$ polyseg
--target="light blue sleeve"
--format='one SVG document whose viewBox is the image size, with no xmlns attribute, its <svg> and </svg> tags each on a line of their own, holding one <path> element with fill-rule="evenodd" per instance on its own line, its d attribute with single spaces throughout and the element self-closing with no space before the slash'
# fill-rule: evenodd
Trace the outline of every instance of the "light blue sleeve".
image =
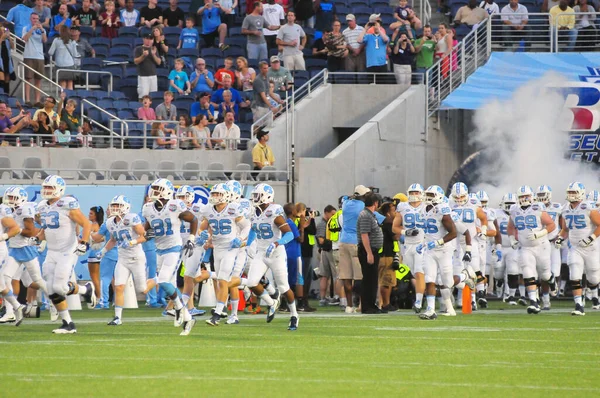
<svg viewBox="0 0 600 398">
<path fill-rule="evenodd" d="M 374 212 L 374 214 L 377 220 L 377 222 L 380 226 L 382 224 L 386 217 L 382 215 L 378 212 Z"/>
</svg>

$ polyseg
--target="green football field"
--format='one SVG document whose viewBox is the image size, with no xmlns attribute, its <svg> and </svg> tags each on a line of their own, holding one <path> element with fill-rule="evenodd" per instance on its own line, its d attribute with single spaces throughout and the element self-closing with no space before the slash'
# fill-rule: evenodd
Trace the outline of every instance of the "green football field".
<svg viewBox="0 0 600 398">
<path fill-rule="evenodd" d="M 300 328 L 295 332 L 287 331 L 288 315 L 279 313 L 271 324 L 266 324 L 264 315 L 241 315 L 241 324 L 212 327 L 205 324 L 206 316 L 199 317 L 191 336 L 181 337 L 171 318 L 163 318 L 156 309 L 124 310 L 124 326 L 106 327 L 113 311 L 74 311 L 73 317 L 78 329 L 77 335 L 52 335 L 51 330 L 59 324 L 51 324 L 45 311 L 40 319 L 26 319 L 20 327 L 0 325 L 0 353 L 3 365 L 0 370 L 0 397 L 72 396 L 78 397 L 221 396 L 235 397 L 342 396 L 447 396 L 511 397 L 596 395 L 600 390 L 600 312 L 587 309 L 586 317 L 571 317 L 571 302 L 554 303 L 553 311 L 536 315 L 526 315 L 524 307 L 510 308 L 500 303 L 492 303 L 490 310 L 433 321 L 422 321 L 408 311 L 385 315 L 346 315 L 335 308 L 321 308 L 315 314 L 301 314 Z"/>
</svg>

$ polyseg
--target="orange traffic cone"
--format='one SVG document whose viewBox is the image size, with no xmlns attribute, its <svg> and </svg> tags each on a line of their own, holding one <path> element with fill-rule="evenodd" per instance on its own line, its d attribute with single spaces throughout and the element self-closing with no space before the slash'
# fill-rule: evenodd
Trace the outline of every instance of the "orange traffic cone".
<svg viewBox="0 0 600 398">
<path fill-rule="evenodd" d="M 472 312 L 471 291 L 471 289 L 467 286 L 465 286 L 462 291 L 462 313 L 465 314 L 471 314 Z"/>
</svg>

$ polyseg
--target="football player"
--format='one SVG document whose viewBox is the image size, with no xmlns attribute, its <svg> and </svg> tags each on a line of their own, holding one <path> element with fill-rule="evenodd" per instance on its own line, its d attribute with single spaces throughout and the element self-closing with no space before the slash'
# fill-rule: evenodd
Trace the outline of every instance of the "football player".
<svg viewBox="0 0 600 398">
<path fill-rule="evenodd" d="M 584 201 L 585 195 L 585 186 L 579 182 L 574 182 L 567 187 L 567 199 L 568 203 L 563 209 L 562 215 L 563 219 L 562 228 L 555 244 L 559 249 L 567 237 L 570 242 L 567 260 L 570 271 L 570 284 L 572 288 L 575 304 L 575 308 L 570 314 L 580 316 L 585 315 L 582 299 L 582 274 L 586 274 L 588 287 L 592 294 L 593 309 L 600 309 L 600 305 L 598 297 L 598 284 L 600 280 L 600 262 L 597 238 L 600 234 L 600 212 L 589 203 Z"/>
<path fill-rule="evenodd" d="M 501 247 L 496 246 L 496 252 L 501 249 L 502 253 L 501 260 L 496 263 L 494 269 L 494 280 L 504 279 L 506 274 L 508 289 L 508 296 L 507 301 L 509 305 L 517 305 L 516 292 L 519 286 L 519 278 L 518 251 L 511 246 L 510 238 L 508 234 L 508 226 L 510 218 L 510 209 L 518 202 L 514 193 L 507 193 L 502 198 L 500 204 L 500 208 L 496 213 L 497 221 L 501 239 Z"/>
<path fill-rule="evenodd" d="M 509 223 L 507 227 L 512 249 L 519 249 L 519 261 L 524 282 L 530 302 L 526 312 L 530 314 L 538 314 L 541 310 L 537 300 L 537 289 L 536 278 L 540 279 L 542 287 L 542 301 L 544 309 L 550 309 L 550 301 L 549 292 L 556 290 L 555 279 L 550 267 L 550 243 L 546 236 L 557 228 L 554 222 L 547 212 L 544 205 L 533 201 L 533 190 L 525 185 L 520 187 L 517 193 L 518 204 L 511 207 Z"/>
<path fill-rule="evenodd" d="M 417 254 L 424 252 L 423 264 L 426 286 L 426 296 L 427 308 L 425 312 L 420 314 L 420 318 L 426 320 L 433 320 L 437 318 L 435 310 L 436 282 L 439 274 L 439 283 L 442 301 L 451 308 L 451 289 L 454 284 L 452 257 L 454 250 L 454 246 L 448 243 L 456 238 L 456 228 L 452 220 L 450 207 L 444 201 L 444 192 L 442 188 L 434 185 L 429 187 L 425 192 L 427 203 L 424 215 L 425 226 L 424 230 L 425 234 L 424 241 L 416 247 Z"/>
<path fill-rule="evenodd" d="M 495 264 L 501 261 L 502 254 L 501 247 L 501 237 L 498 231 L 499 227 L 496 221 L 496 215 L 495 210 L 489 207 L 489 197 L 486 191 L 480 190 L 475 194 L 478 200 L 487 217 L 488 222 L 487 227 L 487 232 L 486 236 L 478 237 L 480 253 L 485 253 L 480 258 L 480 264 L 487 282 L 489 282 L 489 275 L 495 269 Z M 504 284 L 504 278 L 498 279 L 494 278 L 496 296 L 501 298 L 503 294 Z"/>
<path fill-rule="evenodd" d="M 49 175 L 42 184 L 41 194 L 43 199 L 37 206 L 38 220 L 42 228 L 41 237 L 46 240 L 48 252 L 43 267 L 43 274 L 49 297 L 56 308 L 62 321 L 62 326 L 52 332 L 56 334 L 73 334 L 77 332 L 75 325 L 70 316 L 66 299 L 66 295 L 81 294 L 92 307 L 96 305 L 95 289 L 93 283 L 89 282 L 82 286 L 69 282 L 79 256 L 83 255 L 88 251 L 91 226 L 89 221 L 81 211 L 78 200 L 72 196 L 64 196 L 66 186 L 65 181 L 58 175 Z M 76 232 L 76 224 L 81 227 L 81 237 L 78 242 Z"/>
<path fill-rule="evenodd" d="M 176 285 L 176 273 L 182 258 L 191 256 L 194 251 L 196 236 L 191 233 L 184 244 L 181 237 L 181 221 L 190 222 L 190 231 L 196 231 L 198 227 L 198 220 L 187 208 L 186 204 L 180 200 L 173 198 L 174 192 L 173 184 L 169 180 L 160 178 L 154 181 L 151 185 L 149 191 L 149 197 L 153 202 L 144 204 L 142 214 L 145 219 L 146 238 L 154 238 L 156 242 L 158 280 L 158 284 L 173 302 L 176 314 L 174 323 L 175 327 L 183 324 L 183 332 L 195 325 L 191 315 L 178 296 Z"/>
<path fill-rule="evenodd" d="M 542 185 L 537 188 L 535 201 L 545 204 L 546 211 L 555 223 L 557 227 L 553 232 L 548 234 L 548 240 L 552 243 L 554 243 L 560 231 L 560 219 L 563 205 L 557 202 L 552 202 L 552 191 L 550 186 Z M 561 271 L 561 255 L 560 250 L 553 245 L 551 245 L 551 270 L 554 275 L 558 277 Z"/>
</svg>

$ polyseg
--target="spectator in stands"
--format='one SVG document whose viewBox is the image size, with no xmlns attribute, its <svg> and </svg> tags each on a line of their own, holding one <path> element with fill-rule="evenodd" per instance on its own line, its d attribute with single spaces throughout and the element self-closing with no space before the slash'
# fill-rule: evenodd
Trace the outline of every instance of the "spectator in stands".
<svg viewBox="0 0 600 398">
<path fill-rule="evenodd" d="M 179 149 L 190 149 L 191 142 L 190 135 L 192 131 L 191 122 L 190 118 L 185 115 L 179 115 L 179 124 L 177 130 L 177 135 L 179 142 Z"/>
<path fill-rule="evenodd" d="M 232 88 L 232 78 L 228 75 L 223 75 L 223 88 L 217 90 L 212 94 L 211 98 L 211 102 L 213 106 L 218 107 L 223 101 L 223 95 L 224 91 L 230 91 L 234 103 L 246 107 L 250 105 L 250 101 L 244 101 L 239 93 L 236 89 Z"/>
<path fill-rule="evenodd" d="M 198 49 L 199 39 L 199 35 L 198 31 L 194 26 L 195 21 L 193 17 L 187 16 L 185 22 L 185 28 L 183 28 L 180 34 L 179 42 L 177 48 L 178 50 L 182 48 L 187 49 L 189 48 L 194 49 Z"/>
<path fill-rule="evenodd" d="M 296 14 L 297 21 L 301 23 L 304 27 L 314 28 L 315 22 L 315 9 L 313 4 L 313 0 L 294 0 L 293 3 L 294 7 L 293 8 Z"/>
<path fill-rule="evenodd" d="M 90 148 L 94 145 L 92 145 L 93 137 L 93 133 L 90 126 L 88 121 L 88 123 L 84 124 L 82 127 L 81 131 L 77 134 L 75 138 L 77 141 L 78 147 L 83 147 Z"/>
<path fill-rule="evenodd" d="M 221 9 L 222 13 L 221 18 L 223 22 L 227 27 L 228 30 L 235 25 L 235 19 L 236 11 L 238 4 L 238 0 L 220 0 L 219 2 Z"/>
<path fill-rule="evenodd" d="M 337 11 L 335 3 L 330 2 L 330 0 L 314 0 L 315 18 L 315 31 L 323 32 L 329 28 L 337 18 Z"/>
<path fill-rule="evenodd" d="M 165 41 L 165 37 L 163 31 L 162 25 L 159 25 L 152 28 L 153 42 L 153 46 L 156 47 L 158 56 L 161 60 L 160 67 L 168 68 L 166 57 L 168 53 L 169 48 Z"/>
<path fill-rule="evenodd" d="M 285 22 L 285 15 L 283 7 L 274 0 L 267 0 L 267 2 L 262 5 L 262 14 L 265 20 L 265 26 L 271 25 L 278 26 L 282 26 Z M 281 49 L 279 43 L 277 43 L 277 37 L 279 30 L 275 31 L 265 28 L 262 29 L 265 40 L 267 44 L 267 50 L 269 55 L 274 49 Z"/>
<path fill-rule="evenodd" d="M 84 26 L 94 28 L 95 30 L 98 17 L 95 10 L 90 8 L 91 2 L 90 0 L 82 0 L 82 6 L 75 15 L 74 26 Z"/>
<path fill-rule="evenodd" d="M 453 42 L 452 35 L 448 26 L 446 23 L 441 23 L 438 27 L 438 31 L 436 33 L 437 37 L 437 41 L 435 53 L 435 57 L 436 61 L 442 58 L 441 72 L 442 70 L 443 77 L 446 77 L 448 73 L 450 68 L 450 64 L 449 55 L 451 54 L 453 46 Z"/>
<path fill-rule="evenodd" d="M 530 46 L 529 40 L 526 40 L 528 36 L 528 9 L 523 5 L 519 4 L 519 0 L 509 0 L 509 4 L 503 7 L 501 11 L 501 18 L 503 23 L 502 27 L 503 33 L 503 45 L 510 45 L 516 41 L 514 40 L 525 40 L 525 45 Z"/>
<path fill-rule="evenodd" d="M 434 36 L 432 32 L 431 26 L 425 25 L 423 29 L 423 33 L 422 37 L 416 40 L 414 44 L 416 55 L 416 73 L 420 73 L 424 74 L 433 64 L 434 60 L 434 55 L 436 46 L 436 42 Z"/>
<path fill-rule="evenodd" d="M 74 134 L 80 133 L 82 129 L 78 115 L 76 115 L 75 111 L 77 106 L 77 102 L 72 99 L 66 100 L 67 97 L 66 92 L 62 91 L 61 94 L 61 100 L 58 105 L 58 109 L 57 111 L 60 116 L 61 122 L 65 122 L 67 125 L 67 129 Z"/>
<path fill-rule="evenodd" d="M 588 0 L 579 0 L 579 4 L 575 5 L 573 8 L 576 14 L 576 28 L 578 31 L 578 35 L 576 47 L 576 51 L 595 51 L 597 31 L 594 21 L 596 20 L 596 11 L 592 5 L 588 4 Z"/>
<path fill-rule="evenodd" d="M 260 170 L 267 166 L 273 166 L 275 161 L 275 157 L 271 148 L 267 143 L 269 139 L 269 131 L 259 130 L 256 135 L 258 142 L 252 149 L 252 157 L 254 166 L 254 170 Z"/>
<path fill-rule="evenodd" d="M 216 123 L 215 116 L 215 110 L 213 106 L 210 102 L 211 93 L 206 92 L 199 94 L 198 101 L 192 104 L 190 111 L 190 115 L 194 124 L 196 124 L 199 115 L 205 115 L 207 119 L 207 123 L 212 124 Z"/>
<path fill-rule="evenodd" d="M 313 58 L 327 60 L 329 49 L 325 45 L 323 39 L 329 32 L 325 31 L 322 35 L 319 31 L 315 36 L 315 39 L 312 46 L 312 54 Z"/>
<path fill-rule="evenodd" d="M 323 38 L 323 42 L 328 49 L 327 56 L 327 68 L 330 72 L 343 71 L 344 69 L 344 60 L 348 55 L 347 44 L 343 35 L 340 31 L 341 29 L 341 22 L 335 20 L 332 25 L 332 31 L 324 33 Z"/>
<path fill-rule="evenodd" d="M 120 15 L 122 26 L 127 27 L 136 27 L 140 22 L 140 12 L 134 8 L 134 0 L 127 0 L 125 8 L 120 10 Z"/>
<path fill-rule="evenodd" d="M 75 57 L 75 65 L 79 68 L 81 63 L 81 59 L 90 57 L 94 58 L 96 55 L 94 48 L 91 46 L 87 40 L 81 37 L 81 32 L 79 26 L 75 26 L 71 28 L 70 33 L 71 39 L 76 43 L 77 47 L 77 53 Z"/>
<path fill-rule="evenodd" d="M 240 142 L 240 137 L 241 135 L 239 127 L 234 122 L 234 113 L 230 111 L 225 113 L 225 117 L 223 122 L 215 126 L 212 136 L 212 142 L 215 148 L 220 148 L 232 150 L 236 150 L 237 146 Z"/>
<path fill-rule="evenodd" d="M 227 57 L 224 61 L 224 67 L 217 70 L 215 74 L 215 83 L 217 84 L 217 88 L 219 89 L 223 88 L 224 83 L 223 82 L 225 75 L 229 76 L 232 83 L 235 79 L 235 73 L 233 69 L 233 58 Z"/>
<path fill-rule="evenodd" d="M 195 66 L 195 69 L 190 78 L 191 82 L 191 87 L 194 93 L 198 93 L 211 92 L 214 85 L 214 77 L 212 73 L 206 67 L 206 61 L 202 58 L 197 58 Z"/>
<path fill-rule="evenodd" d="M 59 0 L 52 6 L 51 7 L 51 13 L 52 17 L 56 16 L 59 12 L 60 6 L 64 4 L 65 5 L 67 6 L 67 11 L 68 15 L 72 16 L 76 14 L 77 10 L 75 6 L 76 2 L 75 0 Z M 97 14 L 99 11 L 99 7 L 98 9 L 93 7 L 93 4 L 92 7 L 96 12 Z M 49 2 L 48 5 L 50 7 L 51 2 Z"/>
<path fill-rule="evenodd" d="M 153 144 L 152 149 L 173 149 L 177 148 L 177 142 L 175 130 L 165 127 L 164 123 L 158 122 L 154 122 L 152 125 L 152 129 L 151 134 L 153 138 Z"/>
<path fill-rule="evenodd" d="M 285 96 L 285 92 L 293 88 L 293 78 L 290 72 L 287 68 L 281 66 L 281 60 L 276 56 L 272 56 L 270 60 L 271 64 L 267 74 L 268 81 L 274 84 L 275 91 L 281 96 Z"/>
<path fill-rule="evenodd" d="M 164 102 L 158 105 L 155 110 L 156 116 L 158 120 L 173 120 L 171 121 L 177 120 L 177 110 L 176 106 L 172 103 L 174 96 L 173 92 L 169 91 L 165 91 L 163 96 Z"/>
<path fill-rule="evenodd" d="M 544 13 L 549 12 L 550 9 L 555 6 L 558 5 L 560 0 L 544 0 L 542 1 L 541 12 Z"/>
<path fill-rule="evenodd" d="M 303 51 L 306 45 L 307 37 L 301 26 L 295 23 L 296 19 L 295 13 L 292 11 L 287 12 L 287 23 L 280 28 L 277 34 L 277 45 L 282 46 L 283 50 L 282 52 L 284 64 L 287 69 L 292 71 L 297 70 L 306 71 L 305 63 L 303 55 Z"/>
<path fill-rule="evenodd" d="M 225 115 L 227 112 L 231 112 L 234 114 L 234 118 L 237 122 L 237 116 L 239 113 L 239 107 L 232 99 L 232 95 L 230 90 L 223 90 L 222 97 L 223 101 L 218 106 L 218 115 L 217 122 L 220 123 L 224 121 Z"/>
<path fill-rule="evenodd" d="M 23 28 L 27 26 L 30 21 L 30 17 L 33 12 L 33 10 L 30 6 L 29 0 L 25 0 L 22 4 L 18 4 L 9 10 L 6 16 L 6 21 L 14 23 L 14 32 L 18 37 L 22 37 Z"/>
<path fill-rule="evenodd" d="M 364 29 L 356 23 L 356 17 L 352 14 L 347 14 L 346 19 L 348 26 L 342 33 L 344 37 L 348 51 L 348 55 L 345 59 L 345 70 L 348 72 L 364 72 L 366 65 L 364 46 L 362 43 L 358 43 L 357 38 Z"/>
<path fill-rule="evenodd" d="M 236 61 L 237 66 L 237 70 L 235 73 L 238 90 L 242 90 L 242 96 L 244 99 L 248 99 L 252 98 L 253 82 L 256 77 L 256 71 L 248 65 L 248 60 L 244 57 L 239 56 Z"/>
<path fill-rule="evenodd" d="M 69 17 L 68 9 L 66 4 L 61 4 L 58 10 L 58 14 L 54 16 L 51 25 L 52 27 L 50 32 L 49 37 L 59 36 L 61 27 L 63 26 L 67 27 L 71 27 L 73 21 Z"/>
<path fill-rule="evenodd" d="M 143 45 L 137 47 L 134 51 L 134 63 L 138 66 L 137 70 L 138 74 L 138 96 L 140 99 L 151 92 L 157 91 L 157 74 L 156 67 L 161 64 L 161 60 L 158 56 L 156 47 L 152 46 L 153 38 L 152 34 L 146 34 L 143 39 Z"/>
<path fill-rule="evenodd" d="M 108 0 L 104 3 L 105 7 L 105 11 L 100 14 L 100 23 L 102 27 L 101 33 L 101 37 L 105 37 L 109 39 L 118 37 L 118 30 L 120 26 L 120 20 L 118 15 L 115 10 L 115 6 L 114 1 Z"/>
<path fill-rule="evenodd" d="M 166 8 L 163 12 L 163 21 L 165 26 L 183 28 L 184 23 L 185 15 L 182 9 L 178 7 L 178 0 L 169 0 L 169 8 Z"/>
<path fill-rule="evenodd" d="M 0 88 L 2 88 L 5 93 L 9 93 L 10 81 L 16 79 L 12 57 L 12 51 L 15 47 L 15 43 L 11 37 L 10 32 L 6 26 L 0 25 Z"/>
<path fill-rule="evenodd" d="M 495 14 L 499 14 L 500 10 L 498 4 L 493 0 L 484 0 L 480 3 L 479 7 L 484 9 L 488 14 L 489 15 Z"/>
<path fill-rule="evenodd" d="M 40 22 L 45 29 L 49 29 L 50 27 L 51 15 L 51 11 L 49 7 L 45 6 L 44 0 L 35 0 L 35 5 L 33 8 L 33 12 L 38 14 L 40 18 Z M 15 32 L 16 36 L 22 37 L 20 32 Z M 28 20 L 27 25 L 31 22 Z"/>
<path fill-rule="evenodd" d="M 35 135 L 41 135 L 37 140 L 39 142 L 45 142 L 50 139 L 53 135 L 53 131 L 48 115 L 44 112 L 37 113 L 37 118 L 31 119 L 31 126 Z"/>
<path fill-rule="evenodd" d="M 229 47 L 225 45 L 225 39 L 228 30 L 227 25 L 221 22 L 220 11 L 221 13 L 221 6 L 218 2 L 213 4 L 213 0 L 204 0 L 205 5 L 198 9 L 197 14 L 202 15 L 202 38 L 206 46 L 213 47 L 216 39 L 219 38 L 219 43 L 218 47 L 223 51 Z"/>
<path fill-rule="evenodd" d="M 567 36 L 567 40 L 568 42 L 565 51 L 573 51 L 577 38 L 578 32 L 575 28 L 575 19 L 574 10 L 568 6 L 568 0 L 560 0 L 559 4 L 551 8 L 549 12 L 550 16 L 549 15 L 551 29 L 558 35 L 558 43 L 564 43 L 564 37 Z"/>
<path fill-rule="evenodd" d="M 379 258 L 380 256 L 379 251 L 383 245 L 383 234 L 374 213 L 379 206 L 379 200 L 378 195 L 373 192 L 367 192 L 364 197 L 364 208 L 359 215 L 357 221 L 356 229 L 358 244 L 358 248 L 357 252 L 362 272 L 361 295 L 361 312 L 364 314 L 377 314 L 382 312 L 375 304 L 377 298 Z M 345 218 L 343 226 L 347 225 Z"/>
<path fill-rule="evenodd" d="M 457 26 L 462 24 L 467 26 L 471 28 L 475 28 L 488 17 L 488 13 L 484 9 L 477 7 L 477 0 L 469 0 L 468 4 L 458 9 L 458 10 L 454 18 L 454 25 Z"/>
<path fill-rule="evenodd" d="M 33 120 L 38 120 L 39 113 L 46 113 L 49 119 L 52 130 L 58 129 L 58 123 L 60 119 L 59 115 L 54 111 L 54 106 L 56 105 L 56 101 L 54 97 L 48 96 L 44 102 L 44 107 L 36 111 L 33 116 Z"/>
<path fill-rule="evenodd" d="M 160 7 L 158 7 L 158 0 L 148 0 L 148 5 L 143 7 L 140 11 L 140 22 L 142 26 L 146 26 L 147 28 L 151 28 L 154 26 L 163 24 L 163 20 L 162 11 Z"/>
<path fill-rule="evenodd" d="M 400 32 L 400 28 L 397 28 L 394 32 L 390 41 L 389 46 L 390 59 L 393 65 L 393 71 L 395 75 L 397 84 L 410 85 L 412 78 L 412 66 L 414 59 L 415 49 L 412 43 L 408 38 L 405 32 Z"/>
<path fill-rule="evenodd" d="M 413 28 L 416 30 L 421 29 L 422 25 L 421 21 L 416 15 L 413 9 L 408 4 L 408 0 L 399 0 L 399 6 L 395 9 L 393 14 L 394 18 L 402 24 L 402 30 L 407 32 Z"/>
<path fill-rule="evenodd" d="M 48 53 L 54 59 L 57 69 L 75 69 L 75 59 L 78 53 L 76 42 L 71 39 L 70 28 L 63 25 L 60 29 L 60 37 L 53 41 Z M 58 82 L 63 89 L 73 90 L 74 72 L 66 71 L 62 71 L 57 77 Z"/>
<path fill-rule="evenodd" d="M 262 60 L 259 64 L 259 68 L 260 74 L 255 77 L 253 84 L 253 95 L 252 108 L 253 118 L 255 122 L 262 118 L 264 116 L 270 111 L 276 113 L 278 108 L 271 106 L 268 96 L 269 94 L 269 82 L 267 76 L 269 68 L 268 63 Z"/>
<path fill-rule="evenodd" d="M 68 129 L 66 121 L 60 121 L 58 128 L 54 132 L 54 145 L 59 147 L 63 146 L 67 146 L 71 141 L 71 133 Z"/>
<path fill-rule="evenodd" d="M 285 103 L 275 89 L 275 85 L 273 82 L 269 82 L 269 96 L 268 94 L 270 105 L 271 107 L 276 108 L 276 113 L 280 111 Z"/>
<path fill-rule="evenodd" d="M 138 109 L 137 116 L 139 120 L 157 120 L 156 115 L 154 110 L 151 106 L 152 102 L 151 97 L 148 95 L 144 95 L 142 98 L 142 106 Z"/>
<path fill-rule="evenodd" d="M 182 95 L 189 95 L 191 92 L 191 86 L 188 75 L 183 69 L 185 65 L 185 61 L 181 58 L 176 58 L 175 63 L 174 70 L 171 71 L 168 77 L 169 81 L 169 90 L 172 92 L 176 92 Z"/>
<path fill-rule="evenodd" d="M 242 25 L 242 34 L 247 35 L 248 36 L 247 47 L 247 54 L 249 59 L 254 59 L 263 60 L 268 58 L 268 51 L 266 41 L 264 36 L 263 29 L 274 30 L 279 29 L 280 25 L 269 25 L 262 14 L 263 10 L 263 4 L 259 1 L 255 1 L 255 7 L 251 14 L 247 15 L 244 19 Z"/>
<path fill-rule="evenodd" d="M 22 112 L 19 114 L 20 120 L 16 123 L 13 122 L 10 117 L 10 111 L 6 103 L 0 101 L 0 132 L 6 136 L 1 137 L 0 136 L 0 141 L 5 141 L 9 142 L 14 141 L 5 135 L 11 135 L 16 134 L 23 128 L 27 127 L 31 119 L 28 115 Z"/>
<path fill-rule="evenodd" d="M 212 149 L 211 136 L 210 130 L 208 127 L 209 122 L 205 114 L 202 113 L 197 115 L 196 119 L 192 128 L 191 138 L 191 142 L 192 146 L 196 149 Z"/>
<path fill-rule="evenodd" d="M 367 72 L 376 73 L 383 73 L 387 72 L 386 49 L 389 39 L 385 32 L 381 27 L 379 22 L 369 22 L 357 39 L 358 43 L 365 43 L 366 58 Z M 372 26 L 374 29 L 373 34 L 365 33 Z M 370 21 L 372 20 L 374 15 L 371 15 Z"/>
</svg>

